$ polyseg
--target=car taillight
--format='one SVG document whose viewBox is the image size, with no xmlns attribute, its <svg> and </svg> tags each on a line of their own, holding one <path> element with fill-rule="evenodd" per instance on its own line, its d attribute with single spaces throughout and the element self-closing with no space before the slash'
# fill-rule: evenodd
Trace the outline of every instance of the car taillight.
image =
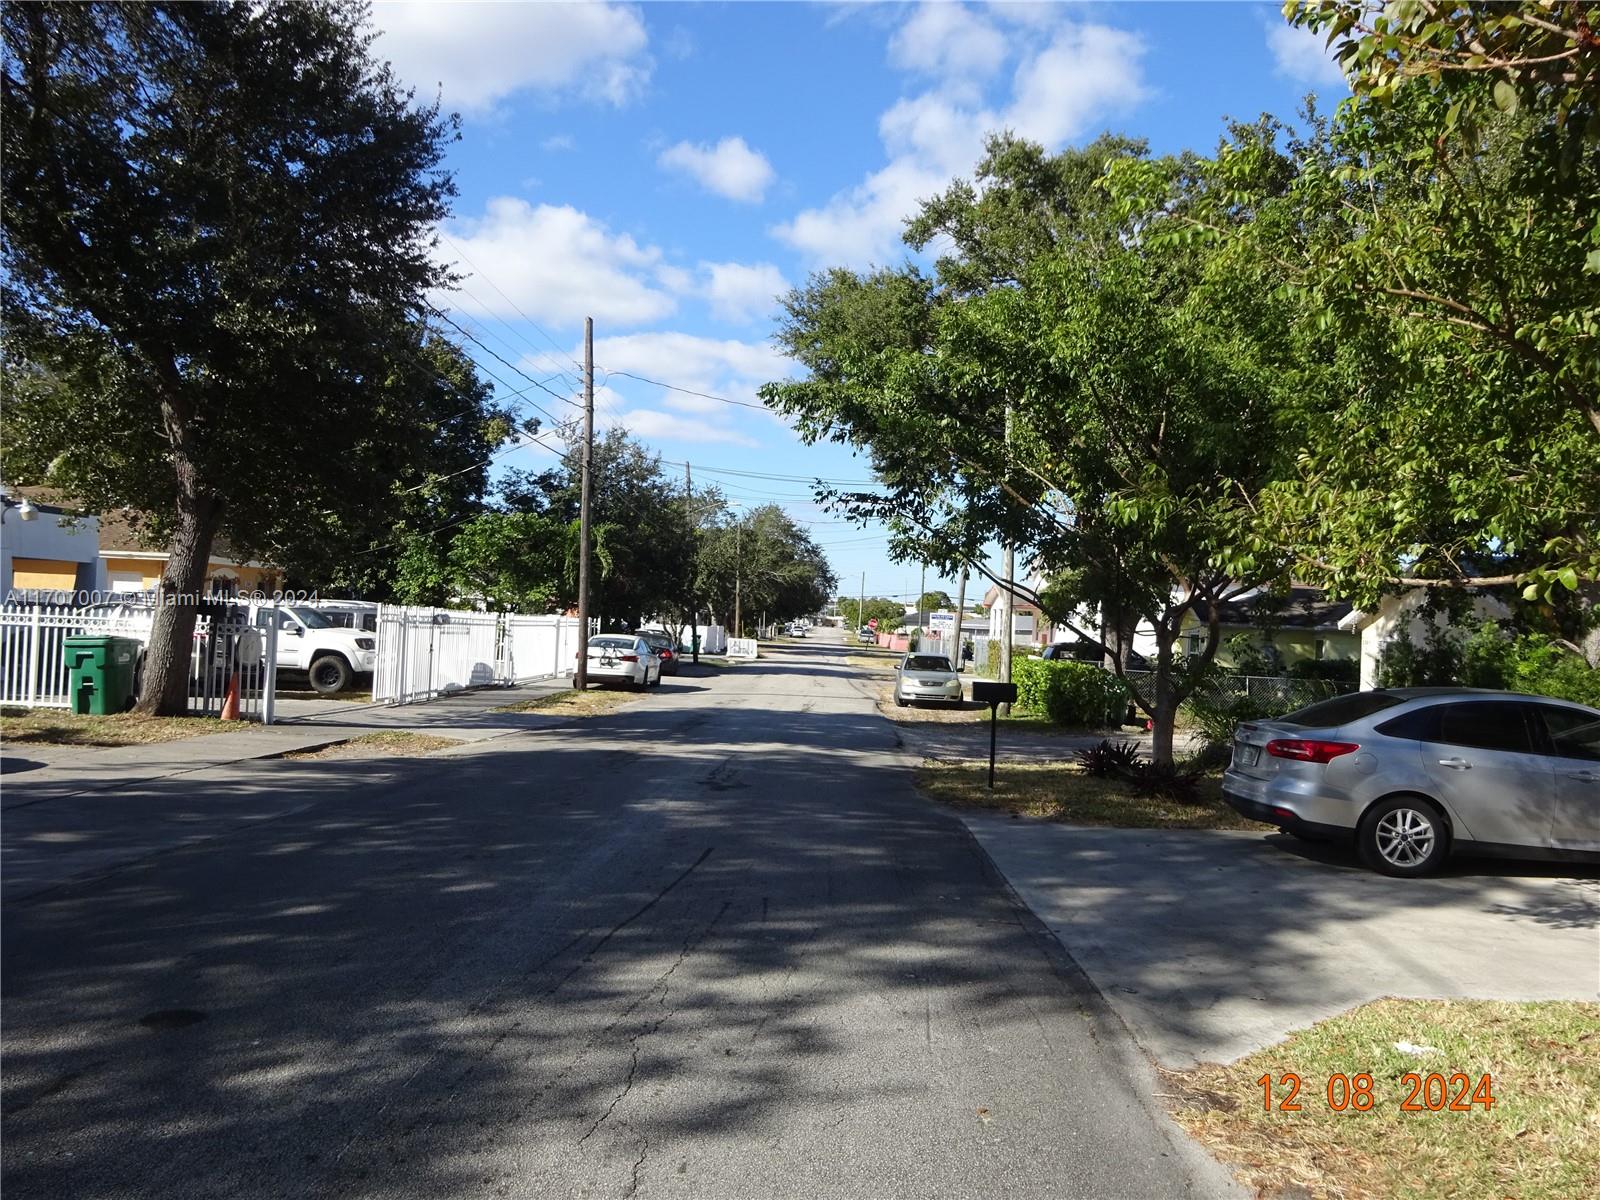
<svg viewBox="0 0 1600 1200">
<path fill-rule="evenodd" d="M 627 662 L 635 662 L 639 661 L 638 656 L 631 654 L 625 654 L 620 656 L 620 661 Z"/>
<path fill-rule="evenodd" d="M 1268 742 L 1265 748 L 1268 754 L 1275 757 L 1324 764 L 1338 757 L 1359 750 L 1359 744 L 1346 742 L 1315 739 L 1276 739 Z"/>
<path fill-rule="evenodd" d="M 673 651 L 664 649 L 660 653 L 660 657 L 664 659 L 669 659 L 673 657 Z"/>
</svg>

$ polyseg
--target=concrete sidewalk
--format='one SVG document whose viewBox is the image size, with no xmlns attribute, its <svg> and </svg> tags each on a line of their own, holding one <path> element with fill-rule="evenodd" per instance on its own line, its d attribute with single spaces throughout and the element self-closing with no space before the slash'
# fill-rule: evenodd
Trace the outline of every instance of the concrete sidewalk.
<svg viewBox="0 0 1600 1200">
<path fill-rule="evenodd" d="M 1600 885 L 1585 866 L 1457 859 L 1439 877 L 1408 881 L 1370 873 L 1342 848 L 1304 844 L 1281 834 L 1088 828 L 964 813 L 964 821 L 1020 896 L 1061 941 L 1149 1053 L 1165 1066 L 1181 1068 L 1205 1061 L 1225 1062 L 1279 1041 L 1292 1031 L 1379 997 L 1600 1000 Z"/>
<path fill-rule="evenodd" d="M 377 731 L 398 730 L 433 733 L 472 742 L 559 723 L 569 718 L 494 710 L 571 687 L 569 677 L 556 677 L 513 688 L 491 688 L 450 695 L 428 703 L 393 707 L 342 702 L 301 702 L 301 715 L 270 726 L 247 725 L 231 732 L 203 735 L 162 743 L 111 748 L 13 745 L 3 747 L 3 781 L 0 785 L 0 812 L 85 792 L 147 784 L 154 781 L 322 747 Z"/>
</svg>

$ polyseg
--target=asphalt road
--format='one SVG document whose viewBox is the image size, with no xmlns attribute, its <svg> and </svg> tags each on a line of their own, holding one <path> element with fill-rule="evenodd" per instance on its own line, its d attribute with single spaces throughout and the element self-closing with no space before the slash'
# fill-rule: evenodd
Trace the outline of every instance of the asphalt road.
<svg viewBox="0 0 1600 1200">
<path fill-rule="evenodd" d="M 835 646 L 816 642 L 708 677 L 671 679 L 639 704 L 591 722 L 504 737 L 408 763 L 261 763 L 165 781 L 235 815 L 155 854 L 8 904 L 3 915 L 4 1118 L 3 1189 L 8 1200 L 32 1197 L 943 1196 L 1169 1197 L 1218 1194 L 1225 1180 L 1155 1109 L 1146 1066 L 1059 946 L 1015 898 L 960 822 L 914 793 L 909 760 Z M 124 806 L 172 802 L 130 792 L 93 801 Z M 239 803 L 259 799 L 262 819 L 238 820 Z"/>
</svg>

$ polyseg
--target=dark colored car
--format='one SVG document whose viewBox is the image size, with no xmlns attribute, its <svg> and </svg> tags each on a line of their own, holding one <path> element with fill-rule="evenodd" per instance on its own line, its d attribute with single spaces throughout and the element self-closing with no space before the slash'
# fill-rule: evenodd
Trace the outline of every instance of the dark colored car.
<svg viewBox="0 0 1600 1200">
<path fill-rule="evenodd" d="M 675 639 L 665 632 L 654 630 L 644 630 L 637 635 L 648 642 L 661 660 L 661 674 L 678 675 L 679 667 L 679 650 Z"/>
</svg>

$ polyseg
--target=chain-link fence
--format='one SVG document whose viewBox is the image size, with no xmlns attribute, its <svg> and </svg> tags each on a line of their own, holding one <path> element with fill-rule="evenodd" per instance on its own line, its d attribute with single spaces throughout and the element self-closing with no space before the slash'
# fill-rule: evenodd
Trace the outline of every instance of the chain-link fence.
<svg viewBox="0 0 1600 1200">
<path fill-rule="evenodd" d="M 1278 714 L 1287 713 L 1333 696 L 1358 690 L 1358 684 L 1351 682 L 1263 676 L 1215 675 L 1203 682 L 1193 694 L 1192 699 L 1217 705 L 1240 699 L 1247 699 L 1267 712 Z M 1126 676 L 1143 694 L 1147 694 L 1152 671 L 1127 671 Z"/>
</svg>

